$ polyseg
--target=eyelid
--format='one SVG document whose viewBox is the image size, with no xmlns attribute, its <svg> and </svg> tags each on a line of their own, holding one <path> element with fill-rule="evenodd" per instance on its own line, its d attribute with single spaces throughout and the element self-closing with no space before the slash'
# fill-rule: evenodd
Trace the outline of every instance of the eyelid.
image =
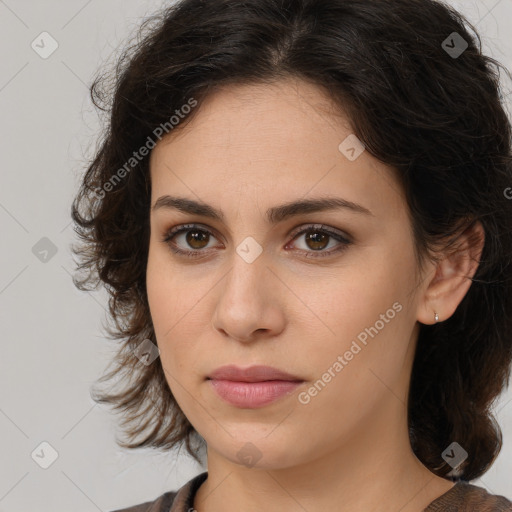
<svg viewBox="0 0 512 512">
<path fill-rule="evenodd" d="M 324 231 L 334 236 L 336 236 L 342 239 L 348 243 L 352 243 L 353 241 L 352 237 L 347 233 L 338 229 L 324 224 L 318 223 L 311 223 L 309 224 L 303 224 L 290 232 L 288 236 L 295 239 L 297 235 L 302 234 L 308 231 L 319 230 Z"/>
<path fill-rule="evenodd" d="M 203 230 L 209 233 L 214 234 L 216 238 L 223 238 L 222 236 L 218 236 L 217 230 L 206 225 L 201 223 L 189 223 L 185 224 L 180 224 L 173 227 L 165 231 L 164 236 L 164 241 L 168 241 L 172 237 L 177 234 L 183 232 L 196 228 L 200 230 Z"/>
</svg>

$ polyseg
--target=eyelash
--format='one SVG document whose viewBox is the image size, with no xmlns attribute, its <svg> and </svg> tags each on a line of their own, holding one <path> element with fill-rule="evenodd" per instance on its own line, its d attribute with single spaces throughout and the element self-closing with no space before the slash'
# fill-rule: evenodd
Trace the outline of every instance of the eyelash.
<svg viewBox="0 0 512 512">
<path fill-rule="evenodd" d="M 299 236 L 309 232 L 322 233 L 337 240 L 341 245 L 336 249 L 328 251 L 321 250 L 317 251 L 309 250 L 311 251 L 298 250 L 307 254 L 313 253 L 315 256 L 305 256 L 308 258 L 328 257 L 346 250 L 353 242 L 349 240 L 344 236 L 339 233 L 332 230 L 321 224 L 313 224 L 298 232 L 292 233 L 292 241 L 296 240 Z M 171 240 L 181 233 L 194 230 L 215 236 L 210 230 L 202 228 L 197 224 L 188 224 L 175 227 L 166 232 L 162 242 L 166 243 L 172 252 L 182 256 L 195 258 L 202 257 L 201 253 L 206 252 L 206 249 L 194 250 L 184 250 L 176 248 Z"/>
</svg>

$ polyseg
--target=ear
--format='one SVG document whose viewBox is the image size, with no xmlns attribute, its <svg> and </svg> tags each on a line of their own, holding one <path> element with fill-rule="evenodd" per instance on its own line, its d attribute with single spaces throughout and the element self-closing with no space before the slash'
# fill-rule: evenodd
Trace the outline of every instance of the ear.
<svg viewBox="0 0 512 512">
<path fill-rule="evenodd" d="M 480 222 L 476 221 L 459 235 L 454 247 L 448 248 L 442 255 L 440 260 L 432 266 L 427 279 L 423 284 L 423 292 L 418 303 L 417 320 L 424 324 L 435 324 L 434 312 L 437 312 L 439 317 L 438 321 L 441 322 L 451 317 L 466 294 L 472 283 L 471 279 L 477 271 L 485 239 L 485 232 Z"/>
</svg>

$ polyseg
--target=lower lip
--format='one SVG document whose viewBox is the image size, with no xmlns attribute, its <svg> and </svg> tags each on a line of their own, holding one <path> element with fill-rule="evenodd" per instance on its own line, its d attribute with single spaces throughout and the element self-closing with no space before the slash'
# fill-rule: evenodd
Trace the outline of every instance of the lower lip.
<svg viewBox="0 0 512 512">
<path fill-rule="evenodd" d="M 218 395 L 226 401 L 234 406 L 248 408 L 258 408 L 273 402 L 285 395 L 289 394 L 302 384 L 302 382 L 277 380 L 273 381 L 250 382 L 243 382 L 213 379 L 209 381 L 211 385 Z"/>
</svg>

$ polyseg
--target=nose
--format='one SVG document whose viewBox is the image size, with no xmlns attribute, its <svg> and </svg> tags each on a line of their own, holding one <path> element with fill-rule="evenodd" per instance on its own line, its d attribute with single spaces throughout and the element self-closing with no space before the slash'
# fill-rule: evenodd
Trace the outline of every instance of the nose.
<svg viewBox="0 0 512 512">
<path fill-rule="evenodd" d="M 213 314 L 212 321 L 213 327 L 226 338 L 231 338 L 237 341 L 247 343 L 259 339 L 277 336 L 284 328 L 286 320 L 283 300 L 285 296 L 286 288 L 277 276 L 275 270 L 270 268 L 263 254 L 250 264 L 234 252 L 232 266 L 223 280 L 219 283 L 217 300 Z"/>
</svg>

